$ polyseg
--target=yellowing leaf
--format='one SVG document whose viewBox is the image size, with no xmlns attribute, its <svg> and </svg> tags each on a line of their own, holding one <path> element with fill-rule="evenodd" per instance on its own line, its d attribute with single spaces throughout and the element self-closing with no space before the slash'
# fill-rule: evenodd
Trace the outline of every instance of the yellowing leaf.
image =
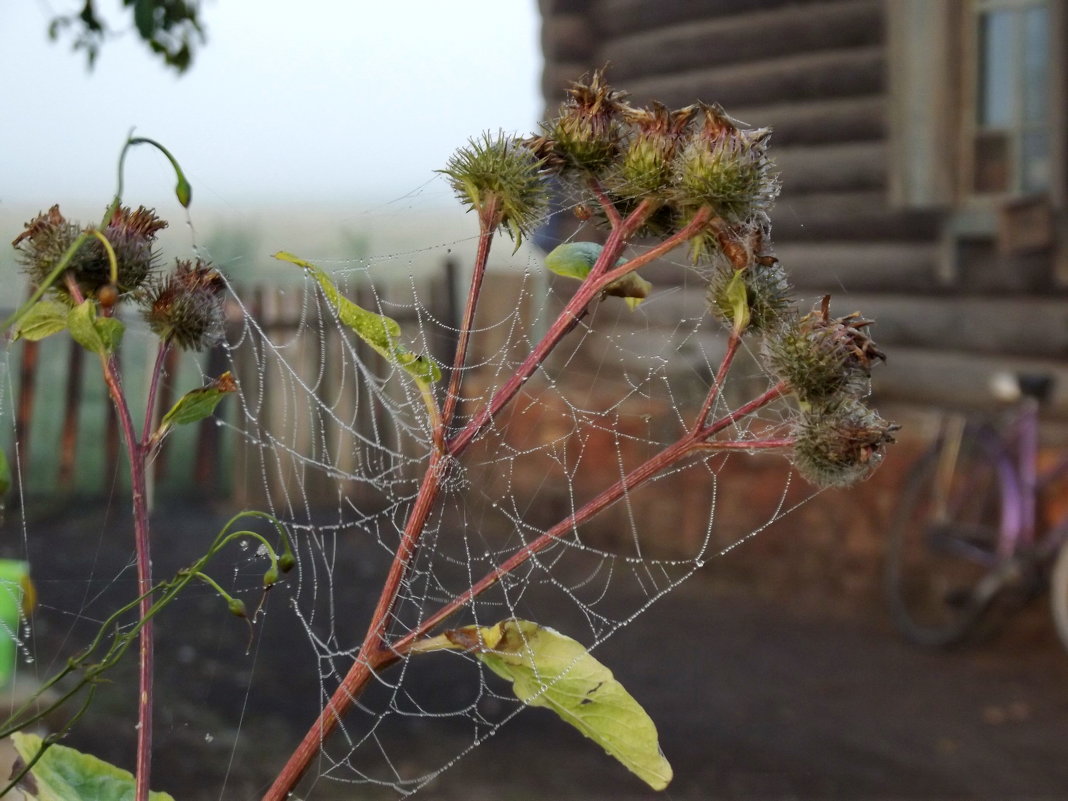
<svg viewBox="0 0 1068 801">
<path fill-rule="evenodd" d="M 604 248 L 599 243 L 585 242 L 573 242 L 559 245 L 545 256 L 545 268 L 559 275 L 582 281 L 588 276 Z M 604 294 L 624 298 L 628 306 L 633 310 L 647 297 L 653 285 L 639 276 L 636 272 L 632 272 L 613 282 L 604 288 Z M 615 266 L 620 266 L 627 263 L 620 258 Z"/>
<path fill-rule="evenodd" d="M 237 386 L 230 372 L 227 371 L 205 386 L 193 389 L 182 396 L 164 416 L 161 421 L 156 435 L 157 439 L 173 426 L 191 423 L 204 419 L 211 415 L 218 404 L 226 394 L 236 391 Z"/>
<path fill-rule="evenodd" d="M 95 757 L 62 745 L 51 745 L 17 786 L 27 801 L 129 801 L 135 796 L 135 781 L 132 774 Z M 29 763 L 41 749 L 42 741 L 40 737 L 23 733 L 14 733 L 11 738 L 23 763 Z M 150 792 L 150 801 L 174 801 L 173 797 L 164 792 Z"/>
<path fill-rule="evenodd" d="M 656 726 L 646 712 L 613 676 L 610 670 L 595 659 L 580 642 L 530 621 L 507 620 L 485 629 L 472 626 L 454 630 L 420 644 L 413 651 L 459 649 L 471 652 L 493 672 L 511 682 L 517 698 L 526 705 L 546 707 L 600 745 L 632 772 L 656 790 L 664 790 L 673 776 L 672 768 L 659 749 Z"/>
<path fill-rule="evenodd" d="M 69 307 L 59 302 L 50 300 L 41 300 L 32 306 L 14 327 L 12 339 L 16 340 L 21 338 L 31 341 L 37 341 L 66 329 Z"/>
<path fill-rule="evenodd" d="M 305 269 L 316 279 L 328 301 L 334 306 L 340 320 L 391 363 L 405 370 L 419 383 L 428 385 L 441 379 L 441 372 L 437 365 L 430 360 L 412 352 L 401 341 L 401 330 L 399 324 L 392 318 L 369 311 L 341 295 L 333 281 L 322 269 L 311 263 L 284 251 L 273 254 L 275 258 L 292 263 Z"/>
<path fill-rule="evenodd" d="M 735 332 L 741 332 L 748 328 L 750 320 L 750 309 L 748 289 L 743 270 L 737 270 L 726 287 L 726 297 L 731 309 Z"/>
</svg>

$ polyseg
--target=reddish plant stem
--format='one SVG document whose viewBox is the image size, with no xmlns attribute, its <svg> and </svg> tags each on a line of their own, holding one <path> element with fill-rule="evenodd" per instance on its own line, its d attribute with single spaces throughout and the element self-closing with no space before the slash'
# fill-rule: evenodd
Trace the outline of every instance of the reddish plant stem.
<svg viewBox="0 0 1068 801">
<path fill-rule="evenodd" d="M 703 426 L 714 405 L 721 394 L 727 374 L 736 354 L 741 341 L 741 334 L 732 328 L 724 355 L 705 400 L 695 422 L 694 432 Z"/>
<path fill-rule="evenodd" d="M 706 438 L 754 412 L 781 396 L 785 390 L 785 384 L 778 384 L 760 396 L 708 426 L 691 431 L 604 490 L 568 517 L 552 527 L 524 546 L 473 585 L 469 590 L 447 603 L 392 646 L 395 658 L 399 658 L 418 640 L 425 636 L 440 623 L 467 605 L 476 597 L 551 544 L 620 499 L 628 492 L 638 488 L 692 452 L 722 445 L 724 450 L 734 449 L 783 448 L 791 444 L 793 440 L 776 440 L 765 446 L 759 441 L 732 443 L 705 443 Z"/>
<path fill-rule="evenodd" d="M 785 449 L 793 447 L 796 439 L 790 437 L 776 439 L 719 441 L 698 443 L 693 446 L 694 451 L 743 451 L 747 452 L 761 450 L 768 450 Z"/>
<path fill-rule="evenodd" d="M 595 179 L 590 179 L 590 187 L 597 198 L 610 224 L 614 228 L 619 227 L 623 221 L 619 212 L 614 204 L 605 192 L 599 181 Z"/>
<path fill-rule="evenodd" d="M 148 448 L 153 432 L 156 397 L 163 374 L 167 356 L 170 350 L 169 340 L 160 340 L 153 369 L 150 376 L 145 415 L 142 431 L 140 445 L 143 450 Z"/>
<path fill-rule="evenodd" d="M 332 733 L 351 704 L 360 694 L 374 671 L 396 658 L 386 644 L 386 630 L 401 584 L 441 485 L 441 472 L 448 462 L 440 451 L 434 451 L 393 561 L 357 657 L 315 722 L 308 730 L 264 797 L 264 801 L 283 801 L 294 788 L 309 766 L 326 738 Z"/>
<path fill-rule="evenodd" d="M 562 338 L 578 321 L 594 297 L 610 283 L 665 254 L 689 239 L 706 224 L 710 214 L 707 209 L 702 209 L 687 226 L 660 244 L 619 267 L 607 269 L 606 265 L 614 265 L 627 242 L 626 232 L 636 230 L 651 210 L 651 206 L 640 205 L 627 219 L 622 226 L 612 232 L 589 276 L 565 306 L 544 337 L 513 374 L 474 418 L 454 437 L 447 442 L 447 451 L 454 456 L 460 453 L 489 423 L 492 419 L 514 396 L 545 360 Z"/>
<path fill-rule="evenodd" d="M 635 210 L 612 231 L 591 273 L 561 312 L 541 341 L 510 378 L 473 419 L 441 450 L 432 451 L 428 467 L 365 637 L 354 663 L 264 796 L 262 801 L 284 801 L 306 771 L 326 738 L 332 733 L 351 704 L 361 693 L 374 672 L 397 660 L 402 652 L 396 645 L 387 645 L 385 637 L 388 620 L 404 577 L 440 488 L 444 470 L 448 469 L 448 461 L 463 451 L 500 409 L 510 401 L 560 341 L 574 326 L 596 295 L 611 282 L 668 252 L 689 239 L 707 224 L 712 212 L 702 208 L 684 228 L 660 244 L 620 267 L 612 269 L 630 238 L 655 208 L 647 201 L 642 201 Z M 653 459 L 654 468 L 642 481 L 647 480 L 683 454 L 706 431 L 691 434 Z M 552 541 L 543 535 L 515 555 L 513 569 Z M 493 579 L 476 591 L 475 587 L 445 607 L 454 611 L 494 582 L 504 573 L 495 573 Z M 600 503 L 588 516 L 618 499 L 632 485 L 625 485 L 611 501 L 611 488 L 589 504 Z M 573 515 L 553 529 L 568 530 L 580 521 Z M 397 643 L 410 643 L 414 637 L 410 634 Z M 469 305 L 473 319 L 473 300 L 469 293 Z M 455 396 L 450 380 L 450 399 Z M 424 623 L 416 631 L 427 631 Z"/>
<path fill-rule="evenodd" d="M 462 320 L 442 417 L 442 427 L 446 431 L 451 423 L 459 398 L 460 386 L 476 310 L 494 233 L 497 226 L 499 214 L 496 210 L 496 203 L 491 202 L 488 208 L 480 212 L 480 233 L 471 282 L 468 293 L 464 314 Z"/>
<path fill-rule="evenodd" d="M 150 593 L 152 588 L 151 559 L 147 497 L 145 451 L 136 435 L 128 403 L 122 387 L 119 368 L 113 356 L 101 353 L 100 358 L 103 377 L 116 413 L 130 464 L 131 494 L 135 540 L 135 557 L 138 577 L 139 615 L 142 626 L 139 636 L 139 676 L 137 746 L 135 773 L 135 801 L 148 801 L 151 775 L 151 758 L 153 737 L 154 653 L 153 621 L 149 615 L 152 604 Z M 68 271 L 65 281 L 71 296 L 77 305 L 86 299 L 73 276 Z"/>
<path fill-rule="evenodd" d="M 131 489 L 134 525 L 138 591 L 142 596 L 139 606 L 139 615 L 144 622 L 139 637 L 139 682 L 135 801 L 147 801 L 149 793 L 153 734 L 152 726 L 154 651 L 153 621 L 148 616 L 153 602 L 149 593 L 152 588 L 151 560 L 144 451 L 136 437 L 129 409 L 113 358 L 101 357 L 104 378 L 118 417 L 130 464 Z"/>
</svg>

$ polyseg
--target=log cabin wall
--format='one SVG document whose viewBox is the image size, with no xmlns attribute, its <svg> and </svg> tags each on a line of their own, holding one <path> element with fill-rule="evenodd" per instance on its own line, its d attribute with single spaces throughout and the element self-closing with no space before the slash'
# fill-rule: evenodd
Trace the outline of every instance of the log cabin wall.
<svg viewBox="0 0 1068 801">
<path fill-rule="evenodd" d="M 832 293 L 837 313 L 859 310 L 878 320 L 873 335 L 891 357 L 876 373 L 875 402 L 909 409 L 988 406 L 990 375 L 1001 369 L 1049 372 L 1058 379 L 1049 417 L 1068 422 L 1068 249 L 1065 227 L 1065 10 L 1064 0 L 791 0 L 542 0 L 543 88 L 549 115 L 554 112 L 568 83 L 608 63 L 611 84 L 628 91 L 636 105 L 655 99 L 675 107 L 700 100 L 721 103 L 731 115 L 751 125 L 773 127 L 772 151 L 782 175 L 782 195 L 771 215 L 777 255 L 787 267 L 801 299 Z M 1038 191 L 974 192 L 972 175 L 981 171 L 975 124 L 979 67 L 977 15 L 996 7 L 1045 6 L 1050 36 L 1046 57 L 1048 117 L 1047 181 Z M 701 287 L 683 287 L 686 299 L 662 307 L 699 306 Z"/>
</svg>

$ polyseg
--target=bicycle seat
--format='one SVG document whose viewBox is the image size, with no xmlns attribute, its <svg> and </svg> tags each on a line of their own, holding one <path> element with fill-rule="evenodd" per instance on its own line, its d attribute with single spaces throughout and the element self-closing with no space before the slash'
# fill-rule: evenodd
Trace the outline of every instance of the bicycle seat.
<svg viewBox="0 0 1068 801">
<path fill-rule="evenodd" d="M 1047 400 L 1051 395 L 1054 383 L 1053 376 L 1048 374 L 1028 373 L 1019 373 L 1011 374 L 1006 372 L 996 374 L 992 377 L 990 385 L 991 391 L 998 400 L 1013 403 L 1024 397 L 1032 398 L 1041 403 Z"/>
<path fill-rule="evenodd" d="M 1016 376 L 1020 391 L 1023 396 L 1032 398 L 1040 402 L 1047 401 L 1051 394 L 1054 384 L 1053 376 L 1046 374 L 1034 374 L 1018 373 Z"/>
</svg>

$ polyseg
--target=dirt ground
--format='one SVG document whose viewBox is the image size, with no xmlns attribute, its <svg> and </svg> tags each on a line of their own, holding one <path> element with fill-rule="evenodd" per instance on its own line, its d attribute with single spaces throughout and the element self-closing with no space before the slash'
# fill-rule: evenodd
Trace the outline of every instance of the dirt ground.
<svg viewBox="0 0 1068 801">
<path fill-rule="evenodd" d="M 1022 612 L 999 636 L 951 652 L 923 651 L 901 642 L 876 605 L 828 597 L 798 605 L 787 592 L 761 597 L 700 577 L 661 600 L 596 652 L 658 722 L 663 750 L 675 768 L 675 780 L 665 793 L 650 792 L 597 748 L 543 710 L 528 710 L 428 785 L 419 797 L 457 801 L 549 799 L 600 801 L 651 799 L 719 799 L 734 801 L 952 799 L 1034 801 L 1068 799 L 1068 660 L 1040 603 Z M 248 633 L 221 621 L 216 599 L 205 593 L 160 624 L 161 693 L 155 785 L 183 801 L 198 799 L 254 799 L 271 770 L 311 720 L 306 700 L 318 691 L 314 679 L 298 675 L 311 661 L 280 636 L 283 626 L 264 625 L 252 657 L 244 656 Z M 87 631 L 69 612 L 81 608 L 90 617 L 126 586 L 109 581 L 101 598 L 85 580 L 89 563 L 97 575 L 114 577 L 130 555 L 127 546 L 102 533 L 123 523 L 84 513 L 36 520 L 30 542 L 42 603 L 35 625 L 39 666 Z M 69 742 L 125 765 L 131 757 L 133 707 L 124 673 L 118 675 Z M 416 759 L 471 734 L 422 720 L 408 734 L 407 749 Z M 159 518 L 158 541 L 176 543 L 211 524 L 174 509 Z M 300 796 L 331 801 L 396 797 L 356 786 L 322 780 Z M 381 567 L 373 554 L 364 554 L 343 569 L 370 579 Z M 350 599 L 357 619 L 371 601 L 361 577 L 362 595 Z M 255 697 L 246 693 L 253 669 L 257 678 Z M 238 748 L 229 736 L 244 719 Z M 726 558 L 745 558 L 744 548 Z"/>
</svg>

